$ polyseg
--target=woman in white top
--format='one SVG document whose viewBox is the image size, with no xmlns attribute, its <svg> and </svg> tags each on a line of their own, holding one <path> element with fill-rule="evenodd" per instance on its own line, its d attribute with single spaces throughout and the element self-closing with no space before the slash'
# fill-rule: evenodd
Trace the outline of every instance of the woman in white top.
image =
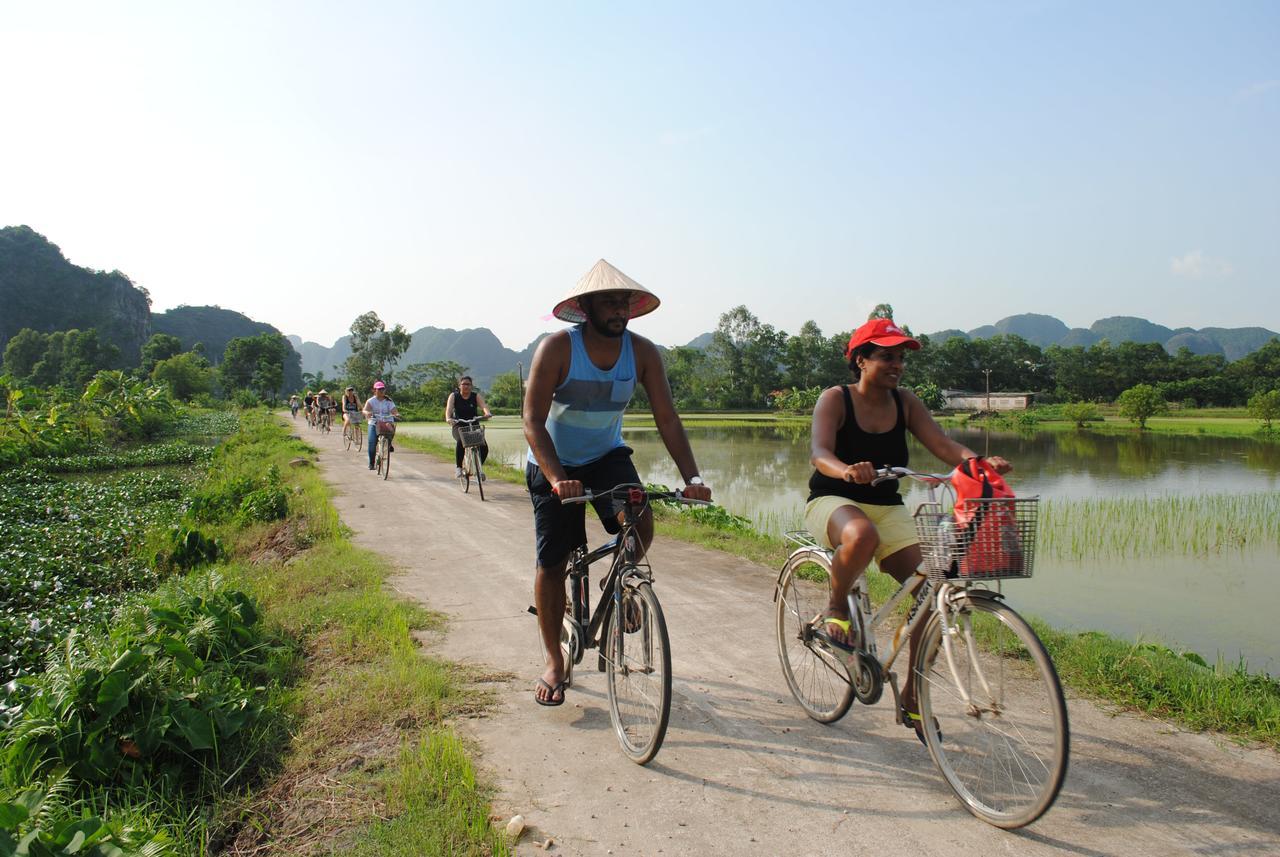
<svg viewBox="0 0 1280 857">
<path fill-rule="evenodd" d="M 381 381 L 376 381 L 373 386 L 374 396 L 369 398 L 365 403 L 362 411 L 368 420 L 368 440 L 369 470 L 375 469 L 375 452 L 377 439 L 376 428 L 379 418 L 398 417 L 399 413 L 394 403 L 386 394 L 386 385 Z"/>
</svg>

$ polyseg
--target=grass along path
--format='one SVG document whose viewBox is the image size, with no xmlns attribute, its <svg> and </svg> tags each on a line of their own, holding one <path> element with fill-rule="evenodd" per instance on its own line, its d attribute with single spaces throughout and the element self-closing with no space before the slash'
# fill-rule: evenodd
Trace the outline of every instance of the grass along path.
<svg viewBox="0 0 1280 857">
<path fill-rule="evenodd" d="M 1207 665 L 1193 653 L 1181 653 L 1165 646 L 1123 640 L 1094 630 L 1076 633 L 1057 630 L 1035 617 L 1027 616 L 1052 656 L 1062 681 L 1077 693 L 1130 710 L 1168 719 L 1193 730 L 1211 730 L 1244 739 L 1258 740 L 1280 751 L 1280 681 L 1261 673 L 1252 673 L 1242 664 Z M 757 532 L 743 519 L 728 514 L 710 515 L 658 506 L 654 509 L 661 535 L 732 554 L 770 568 L 780 568 L 790 550 L 785 540 Z M 453 445 L 418 437 L 398 437 L 397 443 L 452 462 Z M 873 600 L 879 604 L 895 592 L 897 582 L 873 569 L 868 574 Z M 485 466 L 488 477 L 524 485 L 524 472 L 492 460 Z M 1275 521 L 1258 512 L 1251 530 L 1275 537 Z M 1252 501 L 1268 510 L 1274 506 L 1274 498 Z"/>
<path fill-rule="evenodd" d="M 290 518 L 278 524 L 231 534 L 235 555 L 244 558 L 227 572 L 260 602 L 266 625 L 297 643 L 305 654 L 293 699 L 294 735 L 273 778 L 231 810 L 240 824 L 226 854 L 507 854 L 507 842 L 489 823 L 488 790 L 478 782 L 464 747 L 448 725 L 449 719 L 487 704 L 486 696 L 470 685 L 468 672 L 422 652 L 412 633 L 440 629 L 441 617 L 392 594 L 384 585 L 390 571 L 382 557 L 352 545 L 346 538 L 315 462 L 314 450 L 296 438 L 274 416 L 250 415 L 229 464 L 251 468 L 280 467 L 291 489 Z"/>
</svg>

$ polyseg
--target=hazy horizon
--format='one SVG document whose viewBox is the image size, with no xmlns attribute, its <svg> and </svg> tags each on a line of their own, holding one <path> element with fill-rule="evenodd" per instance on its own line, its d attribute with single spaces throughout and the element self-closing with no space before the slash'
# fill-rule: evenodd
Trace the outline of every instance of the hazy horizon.
<svg viewBox="0 0 1280 857">
<path fill-rule="evenodd" d="M 74 0 L 56 4 L 5 4 L 0 69 L 10 81 L 0 155 L 7 167 L 0 223 L 31 225 L 82 267 L 123 271 L 152 294 L 156 310 L 217 303 L 312 342 L 333 343 L 367 309 L 408 329 L 489 327 L 503 343 L 525 343 L 561 325 L 547 317 L 554 303 L 602 256 L 659 295 L 664 305 L 634 328 L 662 344 L 681 344 L 715 327 L 719 314 L 742 303 L 765 322 L 792 333 L 811 318 L 829 333 L 852 327 L 883 301 L 916 331 L 972 328 L 1023 312 L 1053 315 L 1074 328 L 1114 315 L 1140 316 L 1169 327 L 1280 327 L 1280 161 L 1280 6 L 1269 2 L 1084 5 L 1061 2 L 924 4 L 903 10 L 867 3 L 546 6 L 418 4 L 401 0 L 365 7 L 291 0 L 198 7 L 153 1 L 116 5 Z"/>
</svg>

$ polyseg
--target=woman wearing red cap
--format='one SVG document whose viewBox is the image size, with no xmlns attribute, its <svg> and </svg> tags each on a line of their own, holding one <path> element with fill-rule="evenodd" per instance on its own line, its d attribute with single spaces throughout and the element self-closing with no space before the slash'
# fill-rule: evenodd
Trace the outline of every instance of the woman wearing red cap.
<svg viewBox="0 0 1280 857">
<path fill-rule="evenodd" d="M 907 350 L 918 350 L 921 345 L 890 319 L 876 318 L 856 329 L 845 349 L 854 383 L 826 389 L 819 398 L 813 414 L 811 460 L 816 469 L 809 481 L 810 493 L 805 512 L 805 524 L 820 544 L 834 549 L 831 592 L 827 609 L 815 622 L 817 633 L 837 646 L 848 649 L 850 628 L 847 595 L 872 558 L 881 569 L 901 582 L 913 575 L 923 559 L 913 525 L 894 480 L 871 486 L 877 467 L 908 465 L 907 430 L 937 458 L 953 467 L 976 453 L 946 435 L 920 400 L 911 391 L 899 389 Z M 922 741 L 914 683 L 908 677 L 901 700 L 907 715 L 904 725 L 914 728 Z M 1002 474 L 1011 466 L 1001 457 L 988 460 Z M 914 663 L 917 638 L 913 635 L 909 663 Z"/>
</svg>

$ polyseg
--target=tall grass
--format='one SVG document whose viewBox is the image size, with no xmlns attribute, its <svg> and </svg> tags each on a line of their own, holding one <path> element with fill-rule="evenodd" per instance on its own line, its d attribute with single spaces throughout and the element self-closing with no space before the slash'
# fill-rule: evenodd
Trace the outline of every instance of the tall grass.
<svg viewBox="0 0 1280 857">
<path fill-rule="evenodd" d="M 1174 553 L 1182 555 L 1203 556 L 1230 550 L 1280 546 L 1280 494 L 1255 493 L 1164 497 L 1119 497 L 1078 500 L 1042 500 L 1040 504 L 1040 532 L 1037 549 L 1043 554 L 1058 559 L 1131 558 Z"/>
</svg>

